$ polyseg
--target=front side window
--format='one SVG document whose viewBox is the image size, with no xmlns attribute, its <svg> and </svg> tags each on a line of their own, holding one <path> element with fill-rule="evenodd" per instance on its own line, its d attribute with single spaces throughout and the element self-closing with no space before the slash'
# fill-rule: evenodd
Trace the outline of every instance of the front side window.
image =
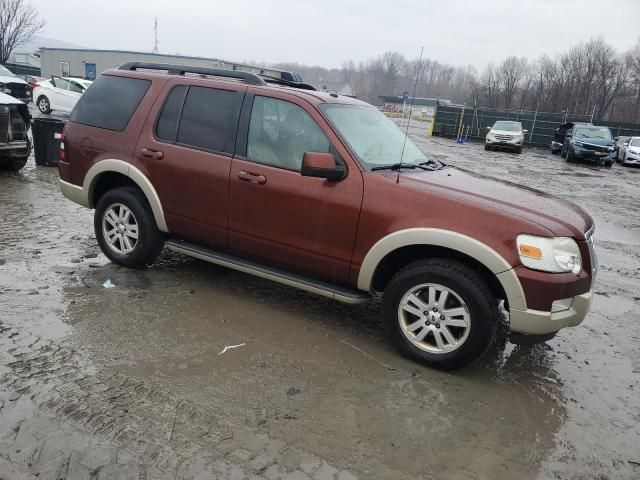
<svg viewBox="0 0 640 480">
<path fill-rule="evenodd" d="M 62 78 L 58 77 L 54 77 L 52 81 L 55 87 L 59 89 L 65 90 L 69 90 L 69 86 L 70 82 Z"/>
<path fill-rule="evenodd" d="M 76 93 L 82 93 L 83 91 L 83 87 L 80 85 L 74 82 L 68 82 L 69 85 L 68 86 L 69 91 Z"/>
<path fill-rule="evenodd" d="M 247 149 L 247 158 L 256 162 L 300 172 L 303 158 L 305 152 L 330 152 L 330 142 L 322 130 L 309 114 L 299 106 L 287 101 L 271 98 L 256 96 L 254 99 L 249 127 Z"/>
<path fill-rule="evenodd" d="M 213 151 L 233 154 L 238 119 L 243 96 L 241 92 L 203 87 L 190 86 L 184 102 L 176 139 L 177 143 Z"/>
</svg>

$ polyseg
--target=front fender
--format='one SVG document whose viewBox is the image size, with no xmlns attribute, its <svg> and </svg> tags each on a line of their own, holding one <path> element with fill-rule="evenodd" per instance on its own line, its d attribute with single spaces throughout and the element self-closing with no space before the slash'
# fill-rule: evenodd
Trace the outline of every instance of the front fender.
<svg viewBox="0 0 640 480">
<path fill-rule="evenodd" d="M 411 228 L 394 232 L 384 237 L 374 244 L 365 256 L 360 269 L 357 284 L 359 290 L 370 291 L 376 270 L 381 261 L 390 253 L 402 247 L 418 245 L 426 245 L 443 247 L 457 251 L 477 260 L 495 275 L 501 284 L 506 294 L 509 305 L 513 308 L 526 308 L 526 299 L 520 283 L 511 265 L 495 250 L 483 243 L 471 237 L 453 231 L 431 228 Z"/>
</svg>

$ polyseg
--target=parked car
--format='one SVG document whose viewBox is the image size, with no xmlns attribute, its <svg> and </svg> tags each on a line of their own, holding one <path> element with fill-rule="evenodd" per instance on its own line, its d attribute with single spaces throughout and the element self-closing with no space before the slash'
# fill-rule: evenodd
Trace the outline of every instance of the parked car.
<svg viewBox="0 0 640 480">
<path fill-rule="evenodd" d="M 614 146 L 615 152 L 615 161 L 620 162 L 623 155 L 625 149 L 628 144 L 631 137 L 627 136 L 620 136 L 614 138 L 615 142 Z"/>
<path fill-rule="evenodd" d="M 17 171 L 24 167 L 28 159 L 31 149 L 31 144 L 27 132 L 30 124 L 31 118 L 28 107 L 24 102 L 6 94 L 0 92 L 0 169 Z"/>
<path fill-rule="evenodd" d="M 568 122 L 561 125 L 555 130 L 553 138 L 551 144 L 551 154 L 557 154 L 561 152 L 563 148 L 566 134 L 576 125 L 592 125 L 591 123 L 573 122 Z"/>
<path fill-rule="evenodd" d="M 605 126 L 597 126 L 581 124 L 575 124 L 566 134 L 561 156 L 569 162 L 579 160 L 602 164 L 609 167 L 613 164 L 616 155 L 614 146 L 615 142 L 613 137 L 609 128 Z"/>
<path fill-rule="evenodd" d="M 30 102 L 31 98 L 28 83 L 0 64 L 0 92 L 9 95 L 26 103 Z"/>
<path fill-rule="evenodd" d="M 523 130 L 521 122 L 515 121 L 496 121 L 492 127 L 487 127 L 488 131 L 485 143 L 485 150 L 489 150 L 497 148 L 514 150 L 517 153 L 521 153 L 524 140 L 524 135 L 528 130 Z"/>
<path fill-rule="evenodd" d="M 624 165 L 640 165 L 640 137 L 628 137 L 624 144 L 624 148 L 620 151 L 619 161 Z"/>
<path fill-rule="evenodd" d="M 129 267 L 142 267 L 154 261 L 162 247 L 346 303 L 362 303 L 382 291 L 384 318 L 391 339 L 406 356 L 449 370 L 461 367 L 479 358 L 493 342 L 499 319 L 499 301 L 509 312 L 512 343 L 544 342 L 562 328 L 580 324 L 589 310 L 597 263 L 593 247 L 594 222 L 582 208 L 544 193 L 450 167 L 427 157 L 411 140 L 406 138 L 396 125 L 375 107 L 353 98 L 314 91 L 313 87 L 298 83 L 272 83 L 252 73 L 192 67 L 130 63 L 102 74 L 79 101 L 65 127 L 59 169 L 61 190 L 66 197 L 94 211 L 94 230 L 101 250 L 112 262 Z"/>
<path fill-rule="evenodd" d="M 53 76 L 50 80 L 38 82 L 33 91 L 33 98 L 39 110 L 43 113 L 47 114 L 54 110 L 70 113 L 82 95 L 91 84 L 91 81 L 72 77 L 61 77 Z"/>
</svg>

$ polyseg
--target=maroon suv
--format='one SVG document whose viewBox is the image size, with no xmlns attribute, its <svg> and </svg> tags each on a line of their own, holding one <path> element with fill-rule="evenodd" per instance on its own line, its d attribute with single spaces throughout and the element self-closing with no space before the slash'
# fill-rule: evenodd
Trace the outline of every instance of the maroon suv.
<svg viewBox="0 0 640 480">
<path fill-rule="evenodd" d="M 346 97 L 318 92 L 306 85 L 266 79 L 250 73 L 178 66 L 134 63 L 101 74 L 79 101 L 68 122 L 59 167 L 61 188 L 66 197 L 95 211 L 94 229 L 99 246 L 112 262 L 137 268 L 152 263 L 165 244 L 175 251 L 349 303 L 365 302 L 378 292 L 383 292 L 384 318 L 390 338 L 407 356 L 444 368 L 458 368 L 482 356 L 495 337 L 500 300 L 510 316 L 511 341 L 522 343 L 544 342 L 562 328 L 579 324 L 588 312 L 596 263 L 593 247 L 593 222 L 589 215 L 575 205 L 534 190 L 457 169 L 428 158 L 372 105 Z"/>
</svg>

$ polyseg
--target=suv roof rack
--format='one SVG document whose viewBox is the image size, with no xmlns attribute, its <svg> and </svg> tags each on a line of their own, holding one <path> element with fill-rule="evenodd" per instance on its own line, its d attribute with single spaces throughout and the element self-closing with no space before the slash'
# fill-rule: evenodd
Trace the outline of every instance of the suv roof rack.
<svg viewBox="0 0 640 480">
<path fill-rule="evenodd" d="M 118 67 L 118 70 L 125 70 L 134 71 L 139 69 L 154 70 L 166 70 L 169 74 L 182 75 L 189 73 L 231 78 L 243 80 L 248 84 L 266 86 L 266 82 L 259 76 L 253 73 L 240 71 L 202 67 L 182 65 L 156 63 L 136 62 L 127 62 Z"/>
</svg>

